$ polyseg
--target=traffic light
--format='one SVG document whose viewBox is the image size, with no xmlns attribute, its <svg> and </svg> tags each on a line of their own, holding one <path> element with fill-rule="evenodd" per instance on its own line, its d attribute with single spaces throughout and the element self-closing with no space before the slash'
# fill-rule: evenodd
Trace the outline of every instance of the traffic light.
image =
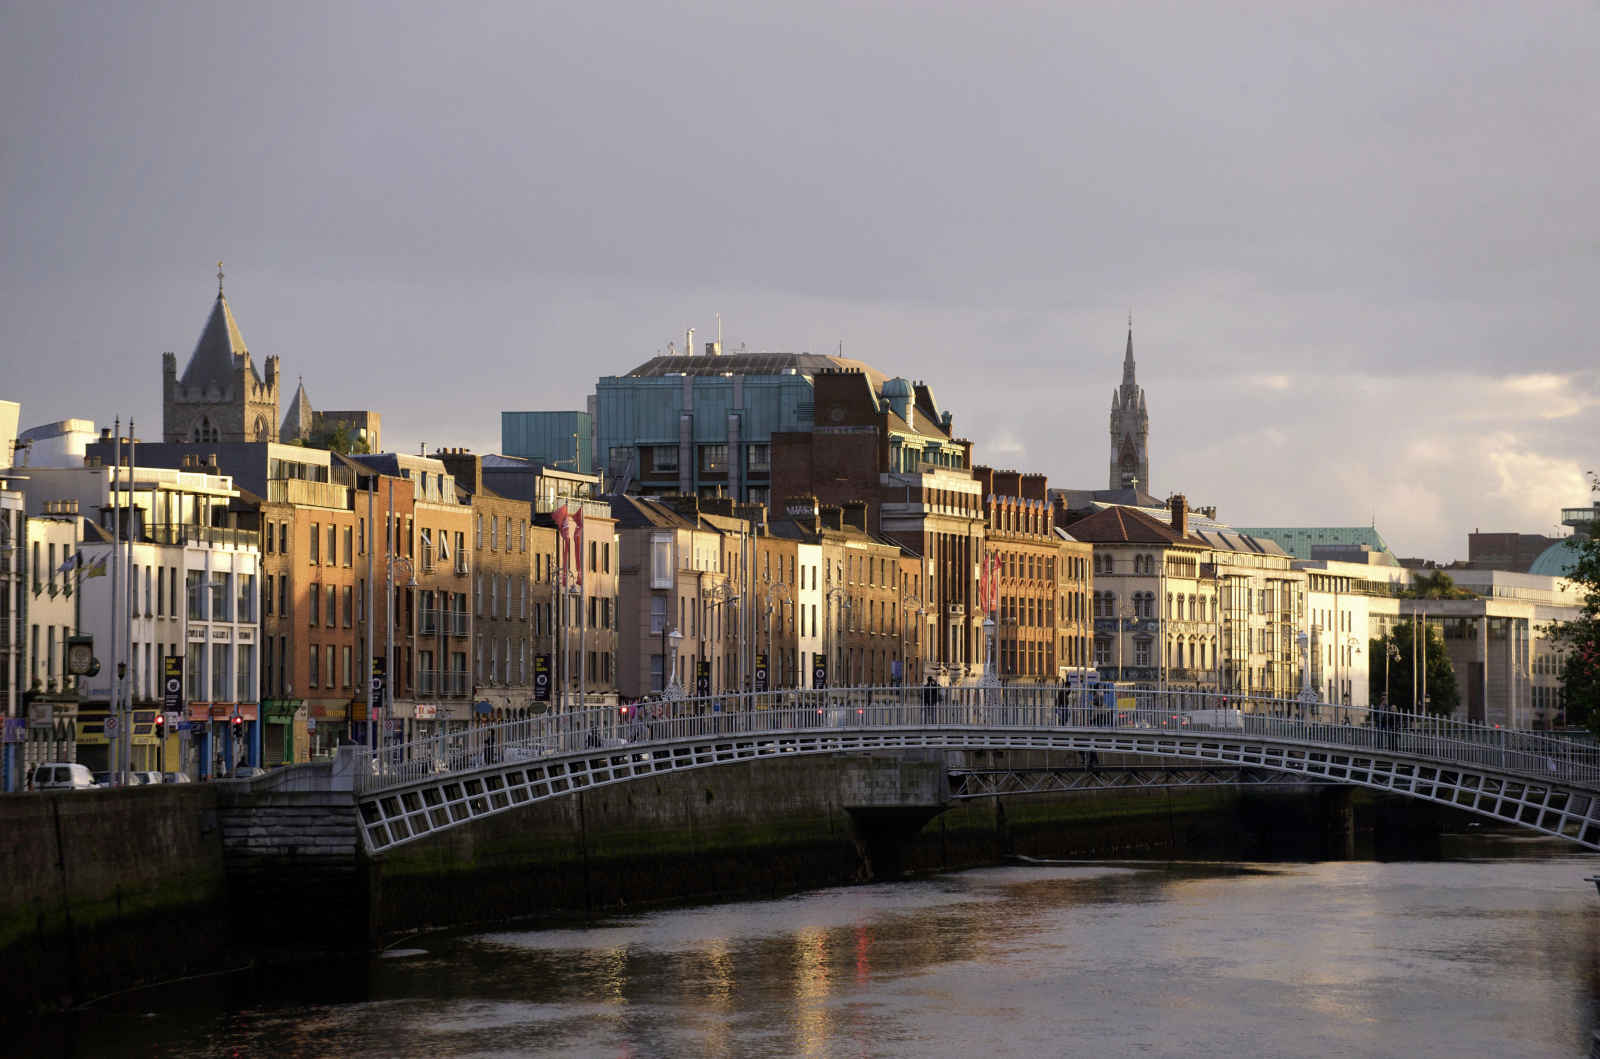
<svg viewBox="0 0 1600 1059">
<path fill-rule="evenodd" d="M 159 739 L 164 737 L 166 721 L 163 714 L 158 712 L 155 716 L 154 721 L 154 734 Z"/>
<path fill-rule="evenodd" d="M 238 737 L 242 734 L 244 721 L 240 715 L 235 714 L 232 718 L 231 723 L 231 729 L 234 736 Z"/>
</svg>

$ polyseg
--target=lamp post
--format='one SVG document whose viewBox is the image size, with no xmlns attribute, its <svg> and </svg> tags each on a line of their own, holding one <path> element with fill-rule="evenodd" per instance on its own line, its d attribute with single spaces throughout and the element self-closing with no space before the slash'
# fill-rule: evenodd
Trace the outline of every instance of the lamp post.
<svg viewBox="0 0 1600 1059">
<path fill-rule="evenodd" d="M 1382 704 L 1386 709 L 1390 704 L 1389 699 L 1390 677 L 1390 662 L 1399 660 L 1399 649 L 1393 639 L 1391 630 L 1385 641 L 1385 673 L 1384 690 L 1382 698 Z"/>
<path fill-rule="evenodd" d="M 1349 724 L 1349 708 L 1354 705 L 1354 681 L 1355 661 L 1364 651 L 1359 639 L 1352 634 L 1348 639 L 1348 647 L 1350 651 L 1349 680 L 1351 687 L 1346 693 L 1344 719 L 1345 723 Z"/>
<path fill-rule="evenodd" d="M 919 630 L 922 617 L 927 613 L 927 608 L 915 594 L 903 593 L 901 599 L 902 610 L 900 628 L 900 653 L 902 668 L 902 686 L 911 686 L 913 678 L 907 657 L 907 645 L 906 630 L 910 622 L 910 615 L 917 614 Z"/>
<path fill-rule="evenodd" d="M 703 596 L 707 602 L 706 610 L 700 623 L 698 640 L 700 645 L 699 652 L 703 657 L 707 620 L 721 607 L 739 602 L 742 596 L 733 590 L 725 581 L 714 586 Z M 734 678 L 735 688 L 737 692 L 740 674 L 736 672 Z M 718 638 L 726 641 L 726 636 L 722 636 Z"/>
<path fill-rule="evenodd" d="M 786 606 L 792 604 L 788 584 L 781 582 L 775 582 L 768 578 L 765 591 L 765 601 L 767 632 L 767 654 L 768 690 L 774 690 L 778 682 L 772 677 L 775 671 L 773 651 L 773 638 L 772 615 L 776 603 L 780 602 Z"/>
<path fill-rule="evenodd" d="M 675 702 L 683 697 L 683 689 L 677 677 L 679 651 L 684 634 L 674 626 L 667 635 L 671 642 L 671 652 L 669 672 L 669 678 L 665 683 L 663 693 L 667 700 Z"/>
<path fill-rule="evenodd" d="M 394 573 L 396 565 L 402 565 L 407 569 L 408 582 L 404 587 L 410 589 L 417 587 L 412 561 L 408 557 L 392 555 L 392 551 L 386 560 L 386 584 L 387 630 L 382 733 L 374 736 L 380 753 L 383 747 L 383 735 L 387 733 L 392 717 L 392 703 L 395 680 L 394 609 Z"/>
</svg>

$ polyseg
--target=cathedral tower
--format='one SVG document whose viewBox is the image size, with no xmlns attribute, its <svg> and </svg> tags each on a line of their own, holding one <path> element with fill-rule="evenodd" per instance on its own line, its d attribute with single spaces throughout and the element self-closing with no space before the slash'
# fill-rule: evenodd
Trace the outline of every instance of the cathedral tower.
<svg viewBox="0 0 1600 1059">
<path fill-rule="evenodd" d="M 1132 326 L 1130 317 L 1121 386 L 1113 393 L 1109 422 L 1110 436 L 1110 452 L 1109 489 L 1137 488 L 1149 491 L 1148 416 L 1144 392 L 1136 383 L 1132 339 Z"/>
<path fill-rule="evenodd" d="M 163 441 L 168 442 L 211 442 L 226 443 L 272 441 L 278 440 L 279 358 L 271 355 L 265 359 L 265 378 L 257 372 L 222 289 L 223 272 L 219 261 L 218 294 L 196 346 L 180 379 L 174 353 L 163 353 Z"/>
</svg>

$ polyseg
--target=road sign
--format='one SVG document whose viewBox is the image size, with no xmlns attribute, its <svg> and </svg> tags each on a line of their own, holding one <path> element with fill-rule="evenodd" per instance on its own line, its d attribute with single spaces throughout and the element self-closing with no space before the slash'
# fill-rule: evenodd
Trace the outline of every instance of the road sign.
<svg viewBox="0 0 1600 1059">
<path fill-rule="evenodd" d="M 181 714 L 175 711 L 165 711 L 163 715 L 164 719 L 164 723 L 169 730 L 175 730 L 180 722 Z"/>
<path fill-rule="evenodd" d="M 104 732 L 107 736 L 111 736 L 115 735 L 118 729 L 118 718 L 116 714 L 108 714 L 105 719 L 104 724 Z"/>
<path fill-rule="evenodd" d="M 696 667 L 696 693 L 700 696 L 709 696 L 711 692 L 711 663 L 709 659 L 697 660 Z"/>
<path fill-rule="evenodd" d="M 308 717 L 306 723 L 306 728 L 307 732 L 315 732 L 317 725 L 316 717 Z"/>
</svg>

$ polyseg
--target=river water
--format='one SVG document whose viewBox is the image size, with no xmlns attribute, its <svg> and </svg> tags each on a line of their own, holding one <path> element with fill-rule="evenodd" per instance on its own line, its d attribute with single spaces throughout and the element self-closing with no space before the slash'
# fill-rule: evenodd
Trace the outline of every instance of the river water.
<svg viewBox="0 0 1600 1059">
<path fill-rule="evenodd" d="M 1600 862 L 1550 841 L 1487 835 L 1446 847 L 1451 859 L 1422 862 L 1355 861 L 1281 864 L 1016 864 L 909 881 L 833 889 L 774 900 L 652 912 L 587 927 L 429 936 L 355 967 L 306 969 L 287 979 L 208 980 L 118 997 L 40 1035 L 32 1054 L 218 1056 L 782 1056 L 1583 1056 L 1600 1008 L 1600 897 L 1584 879 Z"/>
</svg>

